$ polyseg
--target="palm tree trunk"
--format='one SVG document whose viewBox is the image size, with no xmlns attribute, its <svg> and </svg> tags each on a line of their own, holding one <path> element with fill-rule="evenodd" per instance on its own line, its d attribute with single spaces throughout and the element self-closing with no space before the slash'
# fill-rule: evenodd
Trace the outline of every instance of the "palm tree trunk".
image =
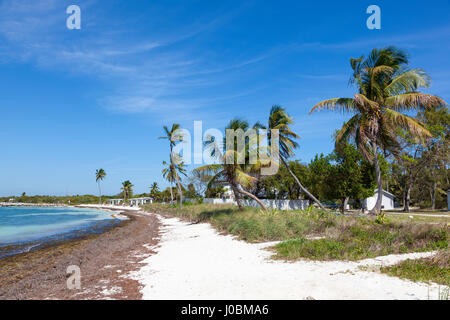
<svg viewBox="0 0 450 320">
<path fill-rule="evenodd" d="M 246 191 L 241 188 L 237 191 L 248 196 L 254 200 L 260 205 L 263 210 L 267 212 L 267 209 L 260 199 L 256 197 L 256 196 L 251 193 Z"/>
<path fill-rule="evenodd" d="M 239 210 L 242 210 L 242 205 L 240 201 L 240 197 L 238 192 L 237 189 L 237 187 L 233 184 L 235 183 L 230 183 L 230 185 L 233 191 L 236 203 L 237 203 Z"/>
<path fill-rule="evenodd" d="M 176 176 L 177 182 L 177 186 L 180 199 L 180 208 L 182 208 L 182 205 L 183 199 L 181 186 L 178 174 Z"/>
<path fill-rule="evenodd" d="M 377 196 L 378 194 L 376 203 L 374 207 L 370 212 L 370 214 L 375 215 L 379 214 L 381 211 L 382 199 L 383 191 L 381 173 L 378 156 L 378 148 L 376 142 L 372 142 L 373 155 L 374 159 L 374 163 L 376 175 L 377 185 L 378 189 Z"/>
<path fill-rule="evenodd" d="M 173 204 L 173 195 L 172 184 L 171 182 L 170 186 L 169 190 L 170 189 L 171 202 L 169 203 Z"/>
<path fill-rule="evenodd" d="M 98 182 L 99 194 L 99 205 L 101 205 L 101 191 L 100 182 Z"/>
<path fill-rule="evenodd" d="M 284 158 L 280 157 L 282 161 L 284 166 L 286 167 L 288 171 L 294 179 L 302 191 L 320 207 L 321 209 L 326 210 L 325 208 L 316 197 L 309 192 L 300 182 L 298 178 L 296 176 L 291 170 L 286 162 Z"/>
</svg>

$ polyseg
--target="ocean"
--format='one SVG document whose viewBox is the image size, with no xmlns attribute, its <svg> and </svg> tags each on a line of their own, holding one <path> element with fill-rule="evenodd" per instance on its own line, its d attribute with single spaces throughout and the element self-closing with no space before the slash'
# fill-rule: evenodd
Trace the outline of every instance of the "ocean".
<svg viewBox="0 0 450 320">
<path fill-rule="evenodd" d="M 37 249 L 50 243 L 68 240 L 80 237 L 86 234 L 95 233 L 101 233 L 119 223 L 122 219 L 112 216 L 113 212 L 91 209 L 67 207 L 0 207 L 0 259 L 16 254 Z"/>
</svg>

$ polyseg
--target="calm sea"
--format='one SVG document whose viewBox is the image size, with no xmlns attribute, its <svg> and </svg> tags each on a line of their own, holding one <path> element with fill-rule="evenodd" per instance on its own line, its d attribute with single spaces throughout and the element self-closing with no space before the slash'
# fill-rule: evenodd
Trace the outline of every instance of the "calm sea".
<svg viewBox="0 0 450 320">
<path fill-rule="evenodd" d="M 113 216 L 113 212 L 91 209 L 64 207 L 0 207 L 0 258 L 27 251 L 37 248 L 48 242 L 69 239 L 80 236 L 84 233 L 99 233 L 121 221 Z"/>
</svg>

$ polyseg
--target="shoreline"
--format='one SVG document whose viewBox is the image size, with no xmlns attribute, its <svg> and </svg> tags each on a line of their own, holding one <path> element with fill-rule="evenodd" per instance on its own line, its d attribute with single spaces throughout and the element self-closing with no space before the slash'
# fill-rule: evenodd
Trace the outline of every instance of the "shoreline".
<svg viewBox="0 0 450 320">
<path fill-rule="evenodd" d="M 130 219 L 119 211 L 115 214 L 111 214 L 111 218 L 107 218 L 90 223 L 91 224 L 81 225 L 70 230 L 62 230 L 53 234 L 45 235 L 40 236 L 13 242 L 0 243 L 0 261 L 9 257 L 12 257 L 21 254 L 47 248 L 63 244 L 68 241 L 81 240 L 94 234 L 101 234 L 121 225 L 123 220 Z M 50 204 L 45 206 L 21 203 L 17 206 L 9 205 L 0 207 L 17 208 L 82 208 L 99 210 L 107 212 L 115 212 L 115 209 L 105 209 L 98 207 L 82 206 L 74 206 Z"/>
<path fill-rule="evenodd" d="M 159 239 L 159 222 L 156 216 L 129 207 L 115 208 L 98 208 L 116 211 L 129 218 L 120 222 L 112 228 L 100 234 L 91 234 L 79 239 L 65 241 L 45 248 L 19 254 L 0 260 L 0 299 L 30 299 L 34 300 L 49 299 L 138 299 L 142 297 L 139 282 L 122 276 L 139 268 L 139 262 L 144 258 L 153 255 L 152 246 L 156 245 Z M 68 290 L 66 282 L 69 275 L 66 268 L 71 265 L 79 266 L 81 273 L 81 290 Z"/>
</svg>

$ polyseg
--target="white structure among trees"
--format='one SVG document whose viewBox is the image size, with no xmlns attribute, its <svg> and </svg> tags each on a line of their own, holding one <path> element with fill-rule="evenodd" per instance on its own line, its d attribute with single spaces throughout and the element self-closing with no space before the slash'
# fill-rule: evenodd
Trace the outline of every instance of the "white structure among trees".
<svg viewBox="0 0 450 320">
<path fill-rule="evenodd" d="M 394 195 L 384 190 L 383 191 L 382 201 L 381 208 L 383 210 L 389 210 L 394 209 Z M 368 198 L 364 199 L 363 204 L 365 210 L 372 210 L 375 206 L 377 199 L 378 193 L 377 195 L 378 189 L 376 189 L 374 195 Z"/>
</svg>

